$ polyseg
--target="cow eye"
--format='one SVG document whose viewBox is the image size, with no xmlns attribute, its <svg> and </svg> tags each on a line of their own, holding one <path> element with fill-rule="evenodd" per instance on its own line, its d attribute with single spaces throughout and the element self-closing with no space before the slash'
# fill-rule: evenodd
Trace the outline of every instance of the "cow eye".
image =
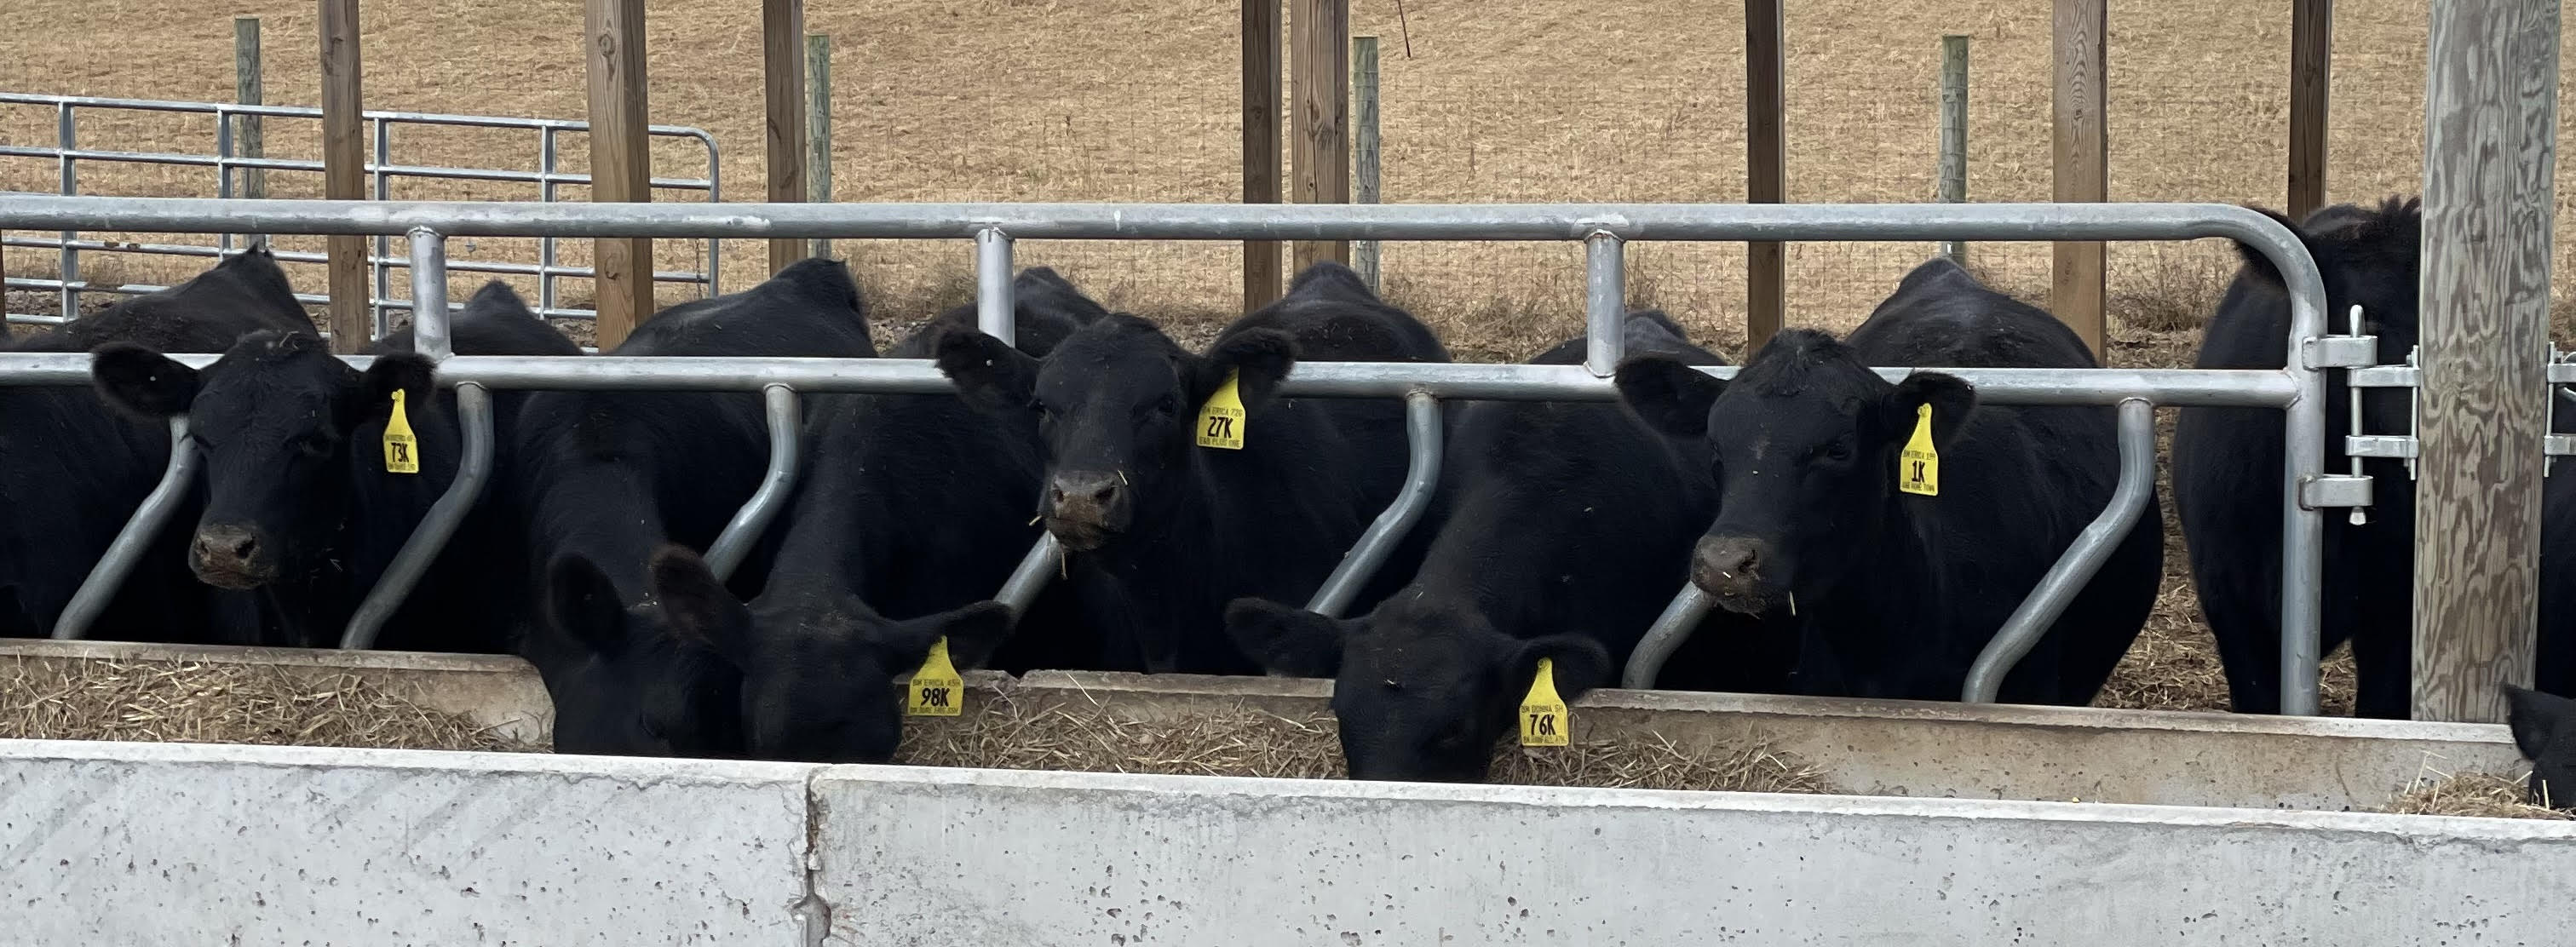
<svg viewBox="0 0 2576 947">
<path fill-rule="evenodd" d="M 1836 462 L 1848 460 L 1851 455 L 1850 446 L 1844 442 L 1836 441 L 1825 446 L 1819 451 L 1819 455 L 1827 460 Z"/>
<path fill-rule="evenodd" d="M 1178 409 L 1178 399 L 1176 394 L 1167 391 L 1154 403 L 1154 409 L 1158 414 L 1169 415 L 1176 414 Z"/>
<path fill-rule="evenodd" d="M 329 457 L 335 450 L 336 440 L 322 433 L 308 433 L 297 437 L 294 442 L 295 448 L 301 453 L 309 457 L 320 459 Z"/>
</svg>

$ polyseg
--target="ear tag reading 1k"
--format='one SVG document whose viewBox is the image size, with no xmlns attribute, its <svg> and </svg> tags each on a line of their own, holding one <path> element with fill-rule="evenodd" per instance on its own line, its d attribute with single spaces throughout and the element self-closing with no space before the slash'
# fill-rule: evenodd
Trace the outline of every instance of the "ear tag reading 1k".
<svg viewBox="0 0 2576 947">
<path fill-rule="evenodd" d="M 406 392 L 398 389 L 392 393 L 393 405 L 383 434 L 384 468 L 388 473 L 417 474 L 420 469 L 417 454 L 417 440 L 408 422 L 406 406 Z"/>
<path fill-rule="evenodd" d="M 1519 710 L 1521 746 L 1569 746 L 1568 712 L 1554 685 L 1552 659 L 1540 658 L 1532 685 Z"/>
<path fill-rule="evenodd" d="M 960 716 L 962 709 L 963 680 L 951 662 L 946 637 L 941 637 L 933 643 L 923 664 L 911 677 L 907 690 L 905 713 L 909 716 Z"/>
<path fill-rule="evenodd" d="M 1899 488 L 1901 492 L 1936 497 L 1939 492 L 1939 458 L 1932 439 L 1932 407 L 1928 404 L 1918 405 L 1918 422 L 1912 434 L 1900 453 Z"/>
<path fill-rule="evenodd" d="M 1244 423 L 1246 412 L 1240 398 L 1238 386 L 1238 373 L 1230 371 L 1226 380 L 1204 404 L 1198 416 L 1195 442 L 1197 446 L 1241 451 L 1245 445 Z"/>
</svg>

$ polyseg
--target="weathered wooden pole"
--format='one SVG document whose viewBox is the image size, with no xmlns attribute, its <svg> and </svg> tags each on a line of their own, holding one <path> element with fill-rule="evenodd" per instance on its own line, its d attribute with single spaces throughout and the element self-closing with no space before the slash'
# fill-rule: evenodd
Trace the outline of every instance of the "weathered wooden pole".
<svg viewBox="0 0 2576 947">
<path fill-rule="evenodd" d="M 651 201 L 645 49 L 645 10 L 643 0 L 585 0 L 585 44 L 593 200 L 599 202 L 647 202 Z M 605 238 L 594 241 L 596 344 L 603 352 L 623 341 L 633 327 L 650 317 L 654 306 L 653 259 L 650 239 Z"/>
<path fill-rule="evenodd" d="M 1243 203 L 1248 204 L 1279 203 L 1283 200 L 1282 162 L 1282 0 L 1241 0 L 1241 82 Z M 1277 299 L 1283 293 L 1284 279 L 1280 244 L 1275 241 L 1244 241 L 1243 306 L 1247 312 Z"/>
<path fill-rule="evenodd" d="M 1747 99 L 1747 201 L 1751 203 L 1780 203 L 1785 201 L 1785 56 L 1783 0 L 1745 0 Z M 1785 316 L 1785 247 L 1779 242 L 1753 242 L 1748 244 L 1746 353 L 1754 352 L 1780 330 Z"/>
<path fill-rule="evenodd" d="M 2054 200 L 2058 202 L 2102 202 L 2107 200 L 2106 39 L 2107 17 L 2105 0 L 2054 0 L 2052 125 Z M 2059 242 L 2054 245 L 2050 310 L 2087 342 L 2097 358 L 2104 356 L 2106 270 L 2104 245 L 2099 242 Z"/>
<path fill-rule="evenodd" d="M 1347 204 L 1350 200 L 1348 0 L 1296 0 L 1291 42 L 1295 67 L 1291 75 L 1294 115 L 1293 201 L 1306 204 Z M 1297 241 L 1293 252 L 1298 270 L 1325 259 L 1348 263 L 1350 249 L 1345 241 Z"/>
<path fill-rule="evenodd" d="M 804 59 L 803 0 L 762 0 L 764 98 L 766 111 L 765 150 L 769 202 L 804 202 L 811 196 L 808 175 L 806 69 Z M 781 238 L 769 240 L 769 266 L 773 273 L 805 257 L 809 242 L 799 238 Z"/>
<path fill-rule="evenodd" d="M 2333 0 L 2293 0 L 2286 210 L 2293 219 L 2301 220 L 2324 204 L 2326 192 L 2332 13 Z"/>
<path fill-rule="evenodd" d="M 321 0 L 319 22 L 323 120 L 324 198 L 331 200 L 361 200 L 365 198 L 367 153 L 364 130 L 361 55 L 357 0 Z M 365 350 L 372 340 L 368 239 L 357 235 L 330 236 L 326 245 L 328 306 L 326 320 L 333 352 L 352 354 Z"/>
</svg>

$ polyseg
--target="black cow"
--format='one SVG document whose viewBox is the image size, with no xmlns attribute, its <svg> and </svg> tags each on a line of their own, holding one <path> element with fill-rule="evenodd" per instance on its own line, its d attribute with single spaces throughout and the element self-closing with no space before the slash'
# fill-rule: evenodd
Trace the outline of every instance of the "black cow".
<svg viewBox="0 0 2576 947">
<path fill-rule="evenodd" d="M 2527 783 L 2533 800 L 2539 804 L 2564 809 L 2576 809 L 2576 699 L 2505 685 L 2509 708 L 2509 729 L 2520 752 L 2535 765 Z"/>
<path fill-rule="evenodd" d="M 505 498 L 524 517 L 531 562 L 541 565 L 544 617 L 523 650 L 540 669 L 557 704 L 556 747 L 561 752 L 702 756 L 740 753 L 739 676 L 701 641 L 672 633 L 664 607 L 649 594 L 649 567 L 666 543 L 703 551 L 756 490 L 765 473 L 769 439 L 760 394 L 626 391 L 547 391 L 527 398 L 504 446 L 513 453 Z M 751 290 L 672 306 L 644 323 L 610 355 L 875 357 L 860 293 L 843 263 L 815 257 L 792 265 Z M 759 590 L 778 530 L 771 531 L 727 583 L 738 598 Z"/>
<path fill-rule="evenodd" d="M 0 637 L 45 635 L 97 560 L 162 475 L 170 456 L 167 424 L 119 416 L 88 388 L 0 388 L 0 528 Z M 179 286 L 127 299 L 47 333 L 11 339 L 9 351 L 72 354 L 115 343 L 143 344 L 171 352 L 220 353 L 245 332 L 312 328 L 284 273 L 263 245 L 233 256 Z M 255 603 L 236 596 L 209 596 L 182 568 L 186 531 L 170 530 L 147 551 L 108 609 L 88 631 L 91 637 L 133 640 L 214 640 L 238 645 L 272 641 Z M 176 512 L 181 521 L 195 517 L 193 502 Z M 209 623 L 215 604 L 222 616 Z"/>
<path fill-rule="evenodd" d="M 1720 382 L 1669 358 L 1632 359 L 1617 374 L 1623 399 L 1651 424 L 1677 436 L 1705 436 L 1722 490 L 1718 516 L 1695 550 L 1692 579 L 1725 609 L 1792 622 L 1803 638 L 1797 686 L 1808 693 L 1954 701 L 1976 656 L 2033 586 L 2109 499 L 2119 474 L 2115 419 L 2110 408 L 1979 406 L 1969 384 L 1951 375 L 1919 371 L 1892 385 L 1865 366 L 2094 367 L 2094 358 L 2074 334 L 2048 314 L 1992 291 L 1945 258 L 1919 266 L 1845 343 L 1808 329 L 1783 332 L 1767 344 L 1733 382 Z M 2020 703 L 2087 704 L 2133 640 L 2153 603 L 2160 571 L 2161 532 L 2149 525 L 2131 531 L 2039 643 L 2003 682 L 2000 699 Z M 1937 497 L 1899 492 L 1899 460 L 1927 404 L 1939 470 Z M 2158 522 L 2152 501 L 2141 523 Z"/>
<path fill-rule="evenodd" d="M 1313 592 L 1399 488 L 1407 457 L 1402 406 L 1390 400 L 1282 399 L 1274 393 L 1297 360 L 1439 362 L 1449 355 L 1426 326 L 1377 298 L 1347 267 L 1323 262 L 1298 275 L 1284 299 L 1235 321 L 1201 356 L 1181 349 L 1149 321 L 1120 313 L 1089 324 L 1040 360 L 978 333 L 952 328 L 936 342 L 937 361 L 969 401 L 1000 416 L 1037 414 L 1049 461 L 1040 515 L 1065 548 L 1084 621 L 1107 640 L 1102 667 L 1162 672 L 1251 673 L 1258 668 L 1219 631 L 1225 603 L 1242 596 L 1299 601 Z M 1194 446 L 1202 406 L 1236 377 L 1245 424 L 1241 450 Z M 1405 579 L 1402 568 L 1387 568 L 1355 605 L 1365 608 Z"/>
<path fill-rule="evenodd" d="M 245 336 L 202 373 L 144 346 L 121 342 L 98 349 L 92 373 L 102 394 L 129 413 L 156 419 L 186 412 L 205 456 L 207 505 L 195 528 L 188 565 L 202 581 L 224 589 L 264 589 L 287 612 L 312 616 L 300 645 L 335 643 L 352 609 L 383 574 L 396 553 L 455 476 L 464 453 L 453 393 L 433 390 L 431 362 L 415 353 L 409 328 L 372 345 L 373 364 L 361 373 L 330 354 L 311 331 L 262 331 Z M 382 629 L 379 646 L 417 650 L 498 652 L 509 650 L 507 598 L 522 569 L 513 568 L 521 542 L 486 492 L 410 597 Z M 493 280 L 451 322 L 453 351 L 465 355 L 579 355 L 579 348 L 532 313 L 507 285 Z M 404 391 L 418 472 L 391 472 L 383 445 L 395 391 Z M 496 431 L 506 426 L 523 394 L 500 391 L 494 401 Z"/>
<path fill-rule="evenodd" d="M 747 752 L 754 757 L 831 762 L 882 762 L 894 752 L 903 724 L 891 686 L 892 676 L 917 669 L 935 640 L 947 638 L 951 659 L 960 669 L 984 663 L 1012 628 L 1008 609 L 990 600 L 1040 534 L 1028 515 L 1044 466 L 1035 416 L 1025 411 L 990 419 L 951 395 L 851 395 L 819 396 L 807 433 L 809 469 L 785 515 L 785 534 L 765 589 L 745 607 L 686 549 L 670 547 L 652 567 L 653 593 L 678 631 L 702 641 L 741 675 Z M 1018 276 L 1015 337 L 1020 351 L 1037 358 L 1105 312 L 1050 269 L 1032 268 Z M 1027 620 L 1042 631 L 1006 645 L 995 663 L 1009 670 L 1078 666 L 1097 657 L 1097 644 L 1085 648 L 1065 608 L 1062 588 L 1049 588 Z M 924 358 L 942 332 L 976 325 L 972 306 L 947 313 L 887 353 L 896 358 Z"/>
<path fill-rule="evenodd" d="M 1552 658 L 1554 688 L 1569 702 L 1595 686 L 1613 686 L 1634 645 L 1686 581 L 1689 549 L 1716 510 L 1716 489 L 1706 466 L 1676 443 L 1639 424 L 1616 404 L 1474 401 L 1458 408 L 1442 468 L 1437 531 L 1413 581 L 1362 617 L 1340 620 L 1256 598 L 1237 599 L 1227 610 L 1228 628 L 1242 648 L 1275 672 L 1336 678 L 1333 701 L 1348 769 L 1354 778 L 1475 781 L 1485 778 L 1494 743 L 1516 729 L 1517 705 L 1531 687 L 1538 658 Z M 1757 639 L 1753 621 L 1720 612 L 1703 621 L 1659 685 L 1745 691 L 1783 690 L 1792 652 Z M 1660 311 L 1629 315 L 1625 348 L 1691 365 L 1723 364 L 1716 355 L 1690 345 Z M 1574 365 L 1583 362 L 1586 343 L 1576 338 L 1533 360 L 1537 364 Z"/>
<path fill-rule="evenodd" d="M 2281 413 L 2271 409 L 2195 408 L 2182 410 L 2174 442 L 2174 486 L 2199 595 L 2228 676 L 2233 707 L 2240 712 L 2276 712 L 2279 707 L 2282 472 L 2284 453 Z M 2375 485 L 2366 524 L 2355 526 L 2339 511 L 2326 517 L 2322 605 L 2323 651 L 2350 640 L 2358 677 L 2356 712 L 2365 717 L 2402 718 L 2409 716 L 2416 519 L 2411 478 L 2400 460 L 2365 460 Z M 2373 209 L 2344 205 L 2322 209 L 2293 229 L 2316 260 L 2327 292 L 2331 329 L 2347 332 L 2351 307 L 2361 306 L 2365 331 L 2377 336 L 2381 362 L 2399 362 L 2418 342 L 2420 207 L 2416 200 L 2391 198 Z M 2280 275 L 2258 252 L 2241 247 L 2245 261 L 2210 322 L 2196 364 L 2201 368 L 2281 369 L 2291 313 Z M 2576 696 L 2576 633 L 2564 628 L 2565 616 L 2576 613 L 2576 572 L 2563 567 L 2576 553 L 2576 480 L 2562 459 L 2546 480 L 2538 689 Z M 2365 426 L 2371 433 L 2402 434 L 2413 430 L 2407 391 L 2382 388 L 2363 391 Z M 2326 401 L 2328 455 L 2337 456 L 2349 431 L 2348 388 L 2340 372 L 2329 374 Z M 2576 411 L 2553 397 L 2553 431 L 2576 431 Z"/>
</svg>

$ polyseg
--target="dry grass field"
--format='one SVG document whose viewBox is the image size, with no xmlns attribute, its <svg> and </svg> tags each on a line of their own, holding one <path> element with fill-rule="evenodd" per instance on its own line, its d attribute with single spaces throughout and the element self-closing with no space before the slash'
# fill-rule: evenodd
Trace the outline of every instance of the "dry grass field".
<svg viewBox="0 0 2576 947">
<path fill-rule="evenodd" d="M 1236 4 L 1202 0 L 883 0 L 808 6 L 808 27 L 833 39 L 836 199 L 1222 201 L 1237 197 Z M 1733 199 L 1743 192 L 1741 5 L 1722 2 L 1565 4 L 1524 0 L 1405 0 L 1356 0 L 1354 32 L 1381 35 L 1388 201 L 1664 201 Z M 1970 195 L 1976 201 L 2048 199 L 2048 6 L 1975 0 L 1911 4 L 1808 0 L 1789 10 L 1788 189 L 1794 201 L 1875 202 L 1929 199 L 1933 191 L 1938 36 L 1972 35 Z M 2112 197 L 2278 205 L 2286 147 L 2288 5 L 2113 0 L 2109 41 Z M 0 36 L 0 90 L 203 100 L 231 97 L 231 16 L 264 17 L 270 102 L 318 102 L 311 3 L 16 0 L 15 31 Z M 363 5 L 367 100 L 375 108 L 521 116 L 580 117 L 579 5 L 419 0 Z M 1434 322 L 1465 357 L 1514 360 L 1576 330 L 1580 250 L 1560 245 L 1413 244 L 1387 247 L 1387 291 Z M 2414 190 L 2420 169 L 2426 0 L 2349 0 L 2336 11 L 2330 196 L 2351 201 Z M 758 3 L 650 3 L 652 119 L 707 128 L 720 140 L 729 195 L 761 192 Z M 1024 260 L 1057 265 L 1113 304 L 1203 327 L 1234 311 L 1239 251 L 1233 244 L 1028 244 Z M 2198 321 L 2233 267 L 2225 247 L 2206 244 L 2112 247 L 2114 364 L 2185 365 Z M 1714 347 L 1741 349 L 1741 247 L 1641 245 L 1631 255 L 1636 301 L 1665 307 Z M 1854 324 L 1929 244 L 1798 245 L 1789 248 L 1791 322 L 1840 328 Z M 2175 584 L 2110 703 L 2201 708 L 2224 702 L 2187 584 Z M 842 242 L 887 318 L 907 321 L 964 291 L 970 251 L 962 244 Z M 397 135 L 399 161 L 534 168 L 534 136 L 462 130 Z M 211 149 L 204 121 L 101 112 L 83 121 L 84 143 L 95 147 Z M 87 164 L 83 189 L 102 194 L 212 194 L 207 171 Z M 2043 244 L 1976 245 L 1977 266 L 2014 292 L 2036 296 L 2047 275 Z M 402 181 L 396 197 L 529 199 L 532 186 Z M 0 142 L 51 142 L 50 112 L 0 106 Z M 92 258 L 92 278 L 159 281 L 185 272 L 163 261 Z M 315 157 L 315 123 L 271 121 L 271 155 Z M 52 189 L 51 163 L 0 158 L 0 189 Z M 724 278 L 739 286 L 761 275 L 762 247 L 746 242 L 725 247 Z M 698 175 L 687 149 L 661 147 L 658 174 Z M 278 196 L 315 196 L 319 176 L 274 175 Z M 663 242 L 662 266 L 695 266 L 692 246 Z M 480 256 L 527 254 L 509 241 L 480 241 Z M 20 273 L 51 267 L 22 250 L 7 262 Z M 583 165 L 578 136 L 567 140 L 568 170 Z"/>
</svg>

